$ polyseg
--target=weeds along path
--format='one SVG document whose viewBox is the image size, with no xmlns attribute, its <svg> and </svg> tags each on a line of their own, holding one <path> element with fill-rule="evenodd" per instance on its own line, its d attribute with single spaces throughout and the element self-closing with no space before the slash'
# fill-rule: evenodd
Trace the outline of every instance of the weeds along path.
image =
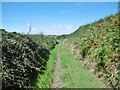
<svg viewBox="0 0 120 90">
<path fill-rule="evenodd" d="M 61 57 L 60 59 L 61 55 L 60 57 L 59 45 L 57 48 L 57 58 L 55 67 L 54 72 L 54 78 L 53 83 L 51 88 L 62 88 L 62 84 L 61 77 L 62 73 L 61 62 Z"/>
</svg>

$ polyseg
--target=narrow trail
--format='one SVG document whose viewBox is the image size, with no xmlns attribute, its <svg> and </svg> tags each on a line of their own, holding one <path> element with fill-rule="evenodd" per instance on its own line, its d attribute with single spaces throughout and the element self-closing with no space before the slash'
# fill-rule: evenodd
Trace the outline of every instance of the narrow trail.
<svg viewBox="0 0 120 90">
<path fill-rule="evenodd" d="M 57 58 L 55 67 L 54 72 L 54 78 L 53 83 L 51 88 L 62 88 L 62 83 L 61 79 L 62 71 L 61 63 L 60 54 L 59 48 L 58 46 L 57 54 Z"/>
<path fill-rule="evenodd" d="M 75 58 L 72 53 L 65 47 L 63 43 L 62 43 L 57 46 L 59 47 L 56 47 L 57 57 L 54 70 L 53 77 L 53 82 L 51 86 L 51 88 L 64 88 L 62 87 L 67 88 L 104 88 L 106 87 L 104 83 L 100 81 L 99 80 L 99 79 L 89 72 L 80 61 L 76 60 L 76 56 Z"/>
</svg>

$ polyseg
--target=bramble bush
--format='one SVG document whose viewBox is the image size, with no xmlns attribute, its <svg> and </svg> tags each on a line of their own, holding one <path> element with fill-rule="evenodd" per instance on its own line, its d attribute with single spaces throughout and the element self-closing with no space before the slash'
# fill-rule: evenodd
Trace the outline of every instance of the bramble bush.
<svg viewBox="0 0 120 90">
<path fill-rule="evenodd" d="M 49 38 L 47 37 L 41 36 L 45 39 L 38 42 L 29 35 L 23 35 L 19 33 L 14 32 L 10 33 L 5 31 L 6 30 L 1 29 L 0 31 L 2 34 L 2 67 L 2 71 L 3 85 L 3 89 L 10 88 L 33 88 L 33 86 L 38 75 L 39 74 L 41 73 L 42 74 L 45 69 L 47 60 L 48 60 L 50 52 L 51 49 L 54 48 L 57 42 L 55 38 L 53 40 L 50 36 Z M 45 43 L 45 40 L 48 41 L 47 46 L 49 46 L 49 48 L 42 45 Z M 36 38 L 39 39 L 41 39 L 41 37 Z"/>
</svg>

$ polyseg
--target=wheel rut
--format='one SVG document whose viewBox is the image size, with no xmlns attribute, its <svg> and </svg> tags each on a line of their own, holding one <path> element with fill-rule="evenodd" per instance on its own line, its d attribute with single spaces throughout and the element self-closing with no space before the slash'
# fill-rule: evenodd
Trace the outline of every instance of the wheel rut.
<svg viewBox="0 0 120 90">
<path fill-rule="evenodd" d="M 57 54 L 57 58 L 54 71 L 54 78 L 53 83 L 51 87 L 52 88 L 62 88 L 62 83 L 61 79 L 62 71 L 61 63 L 60 54 L 59 48 L 58 46 Z"/>
</svg>

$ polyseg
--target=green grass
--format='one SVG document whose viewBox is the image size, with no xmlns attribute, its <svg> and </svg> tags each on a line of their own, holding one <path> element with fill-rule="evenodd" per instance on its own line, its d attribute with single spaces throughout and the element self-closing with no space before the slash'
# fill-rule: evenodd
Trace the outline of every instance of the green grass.
<svg viewBox="0 0 120 90">
<path fill-rule="evenodd" d="M 63 73 L 61 77 L 63 86 L 63 88 L 105 88 L 105 87 L 104 83 L 103 83 L 96 78 L 98 77 L 96 77 L 92 74 L 88 72 L 84 66 L 78 61 L 80 60 L 76 60 L 74 56 L 70 53 L 70 51 L 61 44 L 59 44 L 55 49 L 51 51 L 51 54 L 49 60 L 48 60 L 46 69 L 44 73 L 45 74 L 40 74 L 37 79 L 36 85 L 37 89 L 42 88 L 50 88 L 53 82 L 53 75 L 55 64 L 55 62 L 57 58 L 57 48 L 61 48 L 59 49 L 60 51 L 60 56 L 62 68 Z"/>
<path fill-rule="evenodd" d="M 88 72 L 85 68 L 79 61 L 80 60 L 76 60 L 74 56 L 70 53 L 71 52 L 64 47 L 65 46 L 59 45 L 61 55 L 60 59 L 61 57 L 61 60 L 63 71 L 64 72 L 62 76 L 61 77 L 63 81 L 63 86 L 66 88 L 104 88 L 105 86 L 103 82 L 102 84 L 102 82 L 98 80 L 98 78 L 93 75 L 94 74 Z"/>
<path fill-rule="evenodd" d="M 41 88 L 50 88 L 53 81 L 53 75 L 55 64 L 55 63 L 57 56 L 57 45 L 56 47 L 53 51 L 52 49 L 48 62 L 47 60 L 47 66 L 45 71 L 44 74 L 40 74 L 37 79 L 36 86 L 38 89 Z"/>
</svg>

